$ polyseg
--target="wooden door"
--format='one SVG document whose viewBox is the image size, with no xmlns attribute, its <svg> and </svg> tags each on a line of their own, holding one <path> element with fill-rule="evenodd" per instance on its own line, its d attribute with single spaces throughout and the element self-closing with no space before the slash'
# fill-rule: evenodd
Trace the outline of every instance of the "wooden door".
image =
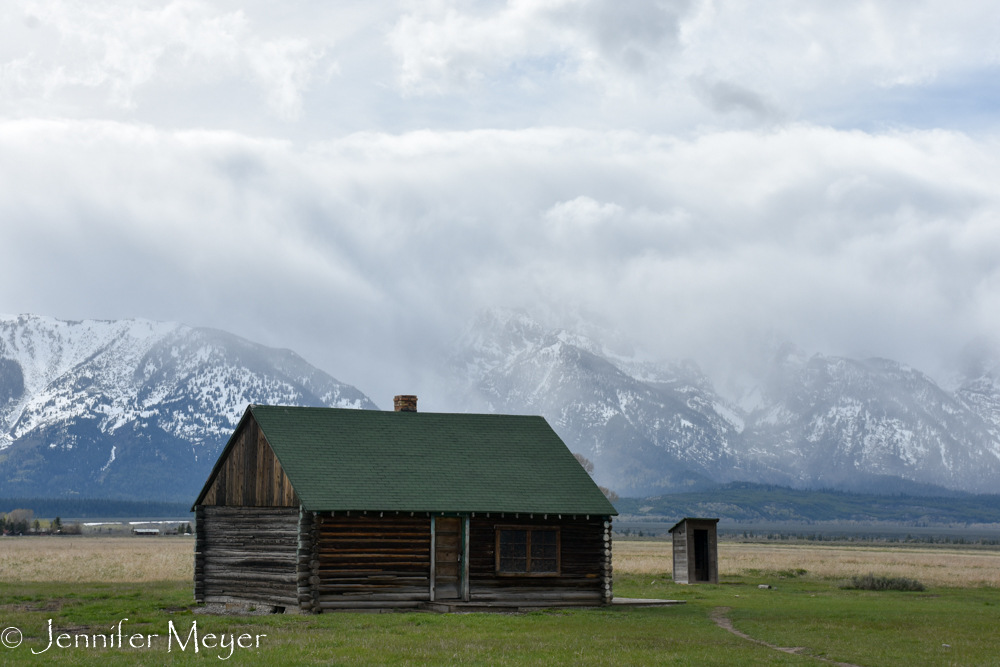
<svg viewBox="0 0 1000 667">
<path fill-rule="evenodd" d="M 462 588 L 461 581 L 462 565 L 461 560 L 462 546 L 462 519 L 455 517 L 435 517 L 435 600 L 457 599 L 461 597 Z"/>
</svg>

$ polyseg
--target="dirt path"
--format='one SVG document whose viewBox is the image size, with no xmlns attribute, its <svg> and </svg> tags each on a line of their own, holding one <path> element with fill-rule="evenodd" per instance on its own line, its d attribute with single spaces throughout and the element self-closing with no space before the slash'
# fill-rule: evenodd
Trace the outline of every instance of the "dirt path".
<svg viewBox="0 0 1000 667">
<path fill-rule="evenodd" d="M 840 667 L 861 667 L 854 664 L 834 661 L 826 658 L 800 653 L 808 649 L 808 647 L 781 647 L 752 637 L 734 627 L 731 621 L 725 614 L 732 609 L 728 607 L 716 607 L 713 611 L 711 615 L 712 620 L 721 628 L 746 640 L 765 646 L 774 650 L 796 655 L 802 655 L 809 657 Z"/>
</svg>

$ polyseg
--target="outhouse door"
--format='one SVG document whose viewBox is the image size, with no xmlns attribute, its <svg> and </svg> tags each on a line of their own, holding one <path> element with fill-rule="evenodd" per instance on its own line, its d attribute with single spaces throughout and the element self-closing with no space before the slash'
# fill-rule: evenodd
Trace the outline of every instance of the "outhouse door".
<svg viewBox="0 0 1000 667">
<path fill-rule="evenodd" d="M 435 517 L 435 570 L 434 574 L 435 600 L 460 599 L 462 591 L 461 581 L 462 567 L 461 561 L 462 547 L 462 519 L 458 517 Z"/>
<path fill-rule="evenodd" d="M 694 529 L 693 531 L 695 574 L 695 582 L 710 582 L 709 547 L 708 530 L 702 529 Z"/>
</svg>

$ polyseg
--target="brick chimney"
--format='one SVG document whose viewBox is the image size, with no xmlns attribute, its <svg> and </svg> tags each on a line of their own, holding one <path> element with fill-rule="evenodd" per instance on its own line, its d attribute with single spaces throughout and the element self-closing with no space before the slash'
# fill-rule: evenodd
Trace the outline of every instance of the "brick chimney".
<svg viewBox="0 0 1000 667">
<path fill-rule="evenodd" d="M 417 412 L 417 396 L 413 395 L 398 395 L 394 397 L 394 410 L 398 412 Z"/>
</svg>

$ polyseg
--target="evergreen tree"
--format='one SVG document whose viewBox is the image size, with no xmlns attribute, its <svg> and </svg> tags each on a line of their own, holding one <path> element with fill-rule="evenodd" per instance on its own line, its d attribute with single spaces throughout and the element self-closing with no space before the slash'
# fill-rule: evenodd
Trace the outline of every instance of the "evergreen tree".
<svg viewBox="0 0 1000 667">
<path fill-rule="evenodd" d="M 53 521 L 51 525 L 52 531 L 53 533 L 57 533 L 61 532 L 62 526 L 61 519 L 57 516 Z"/>
</svg>

